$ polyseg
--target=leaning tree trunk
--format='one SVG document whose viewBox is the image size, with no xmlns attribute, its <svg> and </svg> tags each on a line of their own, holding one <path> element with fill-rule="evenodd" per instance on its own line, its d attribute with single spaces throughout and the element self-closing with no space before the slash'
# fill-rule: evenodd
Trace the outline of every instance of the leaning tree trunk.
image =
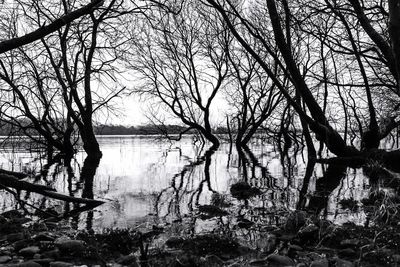
<svg viewBox="0 0 400 267">
<path fill-rule="evenodd" d="M 389 32 L 392 46 L 392 50 L 395 60 L 396 69 L 397 73 L 397 88 L 398 92 L 400 92 L 400 2 L 397 0 L 389 0 Z"/>
</svg>

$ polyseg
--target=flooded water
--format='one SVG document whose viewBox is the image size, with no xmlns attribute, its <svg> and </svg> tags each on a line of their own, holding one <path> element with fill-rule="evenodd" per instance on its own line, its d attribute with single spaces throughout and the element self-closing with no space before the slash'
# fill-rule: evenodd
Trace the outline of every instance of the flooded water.
<svg viewBox="0 0 400 267">
<path fill-rule="evenodd" d="M 100 136 L 99 140 L 103 156 L 97 167 L 95 162 L 85 162 L 85 153 L 79 152 L 68 168 L 59 163 L 50 164 L 36 152 L 28 152 L 20 147 L 6 147 L 1 151 L 0 164 L 1 169 L 27 172 L 32 176 L 27 180 L 53 187 L 59 192 L 71 196 L 99 199 L 106 202 L 92 211 L 69 217 L 68 221 L 74 228 L 85 229 L 98 229 L 112 227 L 131 227 L 138 228 L 184 221 L 191 221 L 189 229 L 176 228 L 176 231 L 213 231 L 219 227 L 244 218 L 262 226 L 273 226 L 283 219 L 288 211 L 313 207 L 317 213 L 339 225 L 348 221 L 363 225 L 366 216 L 361 205 L 355 210 L 346 209 L 340 204 L 342 199 L 351 199 L 357 202 L 368 197 L 370 191 L 374 190 L 362 169 L 354 169 L 308 162 L 305 151 L 291 149 L 287 155 L 283 156 L 269 143 L 259 139 L 250 144 L 248 150 L 239 150 L 224 142 L 216 152 L 194 144 L 189 136 L 178 142 L 161 141 L 154 137 L 138 136 Z M 35 213 L 31 205 L 39 208 L 54 207 L 59 214 L 66 213 L 78 207 L 76 204 L 50 199 L 34 193 L 18 192 L 18 198 L 6 191 L 0 191 L 1 210 L 15 208 L 24 203 L 26 210 Z M 225 219 L 195 220 L 192 215 L 198 212 L 199 205 L 213 204 L 216 200 L 223 201 L 229 214 Z M 243 181 L 261 190 L 261 194 L 248 200 L 238 200 L 233 197 L 230 190 L 231 186 Z"/>
</svg>

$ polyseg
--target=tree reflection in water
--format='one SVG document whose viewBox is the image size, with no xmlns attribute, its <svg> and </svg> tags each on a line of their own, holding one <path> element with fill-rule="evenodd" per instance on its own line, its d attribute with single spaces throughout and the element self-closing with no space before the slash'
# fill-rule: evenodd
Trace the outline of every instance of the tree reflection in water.
<svg viewBox="0 0 400 267">
<path fill-rule="evenodd" d="M 377 167 L 352 169 L 344 165 L 317 163 L 313 160 L 307 160 L 307 154 L 301 145 L 294 145 L 289 149 L 278 151 L 274 149 L 274 144 L 257 139 L 247 147 L 230 148 L 229 144 L 222 143 L 220 148 L 208 148 L 193 145 L 189 139 L 171 146 L 167 143 L 155 143 L 152 138 L 123 137 L 116 139 L 109 138 L 103 144 L 108 149 L 99 168 L 99 159 L 85 158 L 80 154 L 66 164 L 56 156 L 40 160 L 37 155 L 28 155 L 21 153 L 20 157 L 27 160 L 23 163 L 17 162 L 16 170 L 27 170 L 34 175 L 28 180 L 38 184 L 53 187 L 71 197 L 92 199 L 101 198 L 107 199 L 107 203 L 93 211 L 82 213 L 88 206 L 74 202 L 62 202 L 33 193 L 18 192 L 18 198 L 43 210 L 53 206 L 59 217 L 69 217 L 72 227 L 77 228 L 98 229 L 104 227 L 135 227 L 140 224 L 155 224 L 164 222 L 183 221 L 189 227 L 185 230 L 192 231 L 211 230 L 227 232 L 255 241 L 264 228 L 273 227 L 284 222 L 287 215 L 295 210 L 304 210 L 340 223 L 353 219 L 358 223 L 362 223 L 363 206 L 357 211 L 345 210 L 340 204 L 341 199 L 352 198 L 358 202 L 371 191 L 393 186 L 386 183 L 373 183 L 371 178 L 376 174 Z M 246 199 L 235 199 L 230 192 L 231 185 L 245 183 L 252 188 L 257 188 L 262 194 Z M 227 216 L 215 216 L 209 219 L 199 218 L 199 206 L 216 205 L 221 209 L 228 212 Z M 0 196 L 3 206 L 11 207 L 10 196 L 6 201 L 2 193 Z M 13 199 L 12 206 L 17 207 L 22 205 Z M 35 212 L 28 206 L 26 207 L 31 213 Z M 253 225 L 247 230 L 247 225 Z"/>
</svg>

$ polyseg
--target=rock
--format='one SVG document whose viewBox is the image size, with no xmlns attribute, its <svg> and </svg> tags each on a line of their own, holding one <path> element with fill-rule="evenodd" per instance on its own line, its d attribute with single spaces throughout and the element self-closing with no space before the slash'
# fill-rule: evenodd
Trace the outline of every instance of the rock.
<svg viewBox="0 0 400 267">
<path fill-rule="evenodd" d="M 257 247 L 261 249 L 262 251 L 267 252 L 272 252 L 276 247 L 277 243 L 277 239 L 276 235 L 272 234 L 269 234 L 264 237 L 265 238 L 260 238 L 260 239 L 256 241 Z"/>
<path fill-rule="evenodd" d="M 337 260 L 336 258 L 335 265 L 337 267 L 354 267 L 354 264 L 352 262 L 344 260 L 338 258 Z"/>
<path fill-rule="evenodd" d="M 392 254 L 393 261 L 396 263 L 400 263 L 400 255 L 398 254 L 394 254 L 393 256 Z"/>
<path fill-rule="evenodd" d="M 14 251 L 14 248 L 11 246 L 3 246 L 5 247 L 0 247 L 0 256 L 8 256 L 12 254 L 12 251 Z"/>
<path fill-rule="evenodd" d="M 35 222 L 32 226 L 32 228 L 33 230 L 38 232 L 41 231 L 48 231 L 48 228 L 45 223 L 41 222 Z"/>
<path fill-rule="evenodd" d="M 21 218 L 24 216 L 17 210 L 10 210 L 8 211 L 7 211 L 1 214 L 1 216 L 8 219 Z"/>
<path fill-rule="evenodd" d="M 356 253 L 353 249 L 349 248 L 345 248 L 347 249 L 342 249 L 338 251 L 338 255 L 340 256 L 347 257 L 352 257 L 356 255 Z"/>
<path fill-rule="evenodd" d="M 361 242 L 359 239 L 345 239 L 340 242 L 340 246 L 343 248 L 355 248 L 359 247 L 359 246 Z"/>
<path fill-rule="evenodd" d="M 126 255 L 121 257 L 116 260 L 116 263 L 124 265 L 129 265 L 133 263 L 134 262 L 136 262 L 136 257 L 133 255 Z"/>
<path fill-rule="evenodd" d="M 266 259 L 269 263 L 274 264 L 278 266 L 295 266 L 295 262 L 290 258 L 289 257 L 276 254 L 271 254 L 271 255 L 266 258 Z"/>
<path fill-rule="evenodd" d="M 209 255 L 207 256 L 206 256 L 203 263 L 204 263 L 204 266 L 211 266 L 209 267 L 218 266 L 222 266 L 224 265 L 224 261 L 218 257 L 214 255 Z"/>
<path fill-rule="evenodd" d="M 25 235 L 23 233 L 19 232 L 19 233 L 8 234 L 6 237 L 7 241 L 10 242 L 15 242 L 21 240 L 25 238 Z"/>
<path fill-rule="evenodd" d="M 18 251 L 30 245 L 31 241 L 32 240 L 25 239 L 17 241 L 12 244 L 15 250 Z"/>
<path fill-rule="evenodd" d="M 60 238 L 56 240 L 54 244 L 61 252 L 68 253 L 81 253 L 85 250 L 86 246 L 85 247 L 85 242 L 80 240 L 72 240 L 64 238 Z"/>
<path fill-rule="evenodd" d="M 307 257 L 311 259 L 313 261 L 317 261 L 324 260 L 324 257 L 321 256 L 321 254 L 314 252 L 309 252 L 308 254 L 307 252 Z"/>
<path fill-rule="evenodd" d="M 19 267 L 41 267 L 41 265 L 40 264 L 33 261 L 28 261 L 18 264 Z"/>
<path fill-rule="evenodd" d="M 253 266 L 266 266 L 268 264 L 268 260 L 266 259 L 256 259 L 258 260 L 254 260 L 250 261 L 250 265 Z"/>
<path fill-rule="evenodd" d="M 37 246 L 32 246 L 24 248 L 19 251 L 19 254 L 25 257 L 32 257 L 36 254 L 40 252 L 40 248 Z"/>
<path fill-rule="evenodd" d="M 31 261 L 33 261 L 40 264 L 40 265 L 45 266 L 49 266 L 51 262 L 54 262 L 55 260 L 51 258 L 42 258 L 38 259 L 34 259 Z"/>
<path fill-rule="evenodd" d="M 255 224 L 255 223 L 245 218 L 239 218 L 238 221 L 237 226 L 240 228 L 248 229 L 249 228 Z"/>
<path fill-rule="evenodd" d="M 306 212 L 302 211 L 296 211 L 294 212 L 289 214 L 285 222 L 284 227 L 285 231 L 287 231 L 293 233 L 297 232 L 300 228 L 304 226 L 306 222 Z"/>
<path fill-rule="evenodd" d="M 37 241 L 53 241 L 56 239 L 50 235 L 49 234 L 45 232 L 41 232 L 41 233 L 36 234 L 38 235 L 33 236 L 33 239 Z"/>
<path fill-rule="evenodd" d="M 45 258 L 49 258 L 58 259 L 60 256 L 60 251 L 58 249 L 54 249 L 54 250 L 47 251 L 43 253 L 42 254 L 43 257 Z"/>
<path fill-rule="evenodd" d="M 310 224 L 300 229 L 300 231 L 298 233 L 299 238 L 301 239 L 302 243 L 306 243 L 309 241 L 314 241 L 316 240 L 318 236 L 319 228 L 314 224 Z"/>
<path fill-rule="evenodd" d="M 10 261 L 12 258 L 9 256 L 0 256 L 0 264 L 6 263 Z"/>
<path fill-rule="evenodd" d="M 261 190 L 256 187 L 252 187 L 252 186 L 245 182 L 239 182 L 237 183 L 232 185 L 230 189 L 231 195 L 235 198 L 239 200 L 243 200 L 251 198 L 262 194 Z"/>
<path fill-rule="evenodd" d="M 181 246 L 183 244 L 184 240 L 183 238 L 179 237 L 171 237 L 166 241 L 166 245 L 169 247 L 173 248 L 177 248 Z"/>
<path fill-rule="evenodd" d="M 45 224 L 47 228 L 53 229 L 58 227 L 60 225 L 56 222 L 54 222 L 46 221 Z"/>
<path fill-rule="evenodd" d="M 294 244 L 293 244 L 289 246 L 289 250 L 290 249 L 297 251 L 301 251 L 304 249 L 302 247 Z"/>
<path fill-rule="evenodd" d="M 50 265 L 50 267 L 68 267 L 75 266 L 71 263 L 59 261 L 54 261 L 56 262 L 51 262 Z"/>
<path fill-rule="evenodd" d="M 310 266 L 311 267 L 329 267 L 330 265 L 329 266 L 329 261 L 326 259 L 321 259 L 323 260 L 313 261 Z"/>
</svg>

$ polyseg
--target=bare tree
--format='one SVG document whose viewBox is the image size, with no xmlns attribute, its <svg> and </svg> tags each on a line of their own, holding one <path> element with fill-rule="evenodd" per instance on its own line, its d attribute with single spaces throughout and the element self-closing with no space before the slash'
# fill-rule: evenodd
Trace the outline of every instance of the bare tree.
<svg viewBox="0 0 400 267">
<path fill-rule="evenodd" d="M 204 10 L 202 6 L 191 1 L 183 4 L 179 13 L 170 12 L 161 7 L 146 15 L 147 20 L 140 32 L 134 32 L 136 37 L 135 50 L 135 57 L 132 61 L 131 67 L 135 69 L 143 80 L 143 85 L 136 90 L 140 93 L 149 96 L 157 103 L 161 104 L 190 129 L 197 131 L 215 146 L 219 146 L 219 140 L 213 133 L 211 120 L 212 104 L 216 98 L 218 93 L 226 82 L 228 74 L 228 64 L 227 51 L 230 40 L 229 33 L 223 23 L 212 9 Z"/>
<path fill-rule="evenodd" d="M 10 75 L 3 64 L 4 75 L 0 76 L 11 88 L 10 93 L 17 99 L 18 105 L 13 108 L 23 107 L 21 115 L 27 116 L 41 136 L 45 136 L 46 140 L 57 139 L 51 144 L 58 150 L 72 146 L 70 139 L 76 127 L 82 139 L 84 149 L 88 155 L 99 157 L 101 152 L 93 130 L 93 114 L 104 108 L 110 108 L 113 100 L 121 94 L 125 87 L 120 84 L 123 79 L 118 68 L 118 59 L 126 41 L 118 27 L 122 23 L 121 16 L 132 13 L 137 7 L 124 6 L 124 1 L 111 0 L 104 6 L 92 11 L 89 15 L 80 18 L 51 34 L 41 39 L 41 46 L 29 47 L 18 50 L 25 60 L 18 65 L 15 60 L 16 54 L 12 51 L 4 57 L 9 59 L 9 69 L 18 69 L 19 75 Z M 26 8 L 23 15 L 30 21 L 31 25 L 41 25 L 42 18 L 48 18 L 56 15 L 60 6 L 47 5 L 44 1 L 26 3 L 20 0 L 21 6 Z M 66 13 L 80 3 L 76 2 L 72 3 L 62 0 L 61 11 Z M 31 84 L 31 86 L 22 85 L 21 81 Z M 15 84 L 14 79 L 19 79 L 19 85 Z M 54 128 L 56 122 L 63 125 Z M 33 73 L 32 78 L 25 73 Z M 28 71 L 20 72 L 21 68 Z M 35 113 L 30 110 L 36 109 Z M 55 134 L 60 136 L 54 138 Z M 49 127 L 50 123 L 54 127 Z"/>
<path fill-rule="evenodd" d="M 37 29 L 30 32 L 24 33 L 24 35 L 11 38 L 8 38 L 4 41 L 0 42 L 0 54 L 8 51 L 39 40 L 49 34 L 56 31 L 71 22 L 78 18 L 88 14 L 92 12 L 97 8 L 103 4 L 104 0 L 91 0 L 90 2 L 77 9 L 73 11 L 68 10 L 65 14 L 53 20 L 47 25 L 40 25 Z"/>
<path fill-rule="evenodd" d="M 319 93 L 315 90 L 319 87 L 315 78 L 306 73 L 310 70 L 304 62 L 301 53 L 310 55 L 305 63 L 314 62 L 311 66 L 315 67 L 322 65 L 322 84 L 325 88 L 324 95 L 333 88 L 329 82 L 330 78 L 327 69 L 332 63 L 324 52 L 322 57 L 317 55 L 321 53 L 321 47 L 333 55 L 338 59 L 347 57 L 345 62 L 348 73 L 356 73 L 356 79 L 352 81 L 350 85 L 341 84 L 342 101 L 346 88 L 359 88 L 357 99 L 365 99 L 365 105 L 368 119 L 362 127 L 367 128 L 362 137 L 362 149 L 368 150 L 378 147 L 380 140 L 385 137 L 396 124 L 392 122 L 388 125 L 378 124 L 377 106 L 374 102 L 374 87 L 393 89 L 393 83 L 387 81 L 382 85 L 377 85 L 371 77 L 375 70 L 374 76 L 379 77 L 382 69 L 389 69 L 389 76 L 395 74 L 391 58 L 395 58 L 393 49 L 387 49 L 378 43 L 381 39 L 388 40 L 382 37 L 379 39 L 369 33 L 365 21 L 373 23 L 373 18 L 363 17 L 364 22 L 359 23 L 364 27 L 366 34 L 360 33 L 357 25 L 352 18 L 352 14 L 348 14 L 340 1 L 328 1 L 320 2 L 304 1 L 294 3 L 283 0 L 279 1 L 269 0 L 265 2 L 255 2 L 246 6 L 246 12 L 239 2 L 231 1 L 219 1 L 209 0 L 205 3 L 210 5 L 218 11 L 227 24 L 232 33 L 245 50 L 257 61 L 302 120 L 315 134 L 317 139 L 322 141 L 330 151 L 339 156 L 353 156 L 361 153 L 353 147 L 348 146 L 338 130 L 342 128 L 340 120 L 334 119 L 326 114 L 328 108 L 344 107 L 346 103 L 334 102 L 326 103 L 333 99 L 325 97 L 323 102 L 319 102 Z M 295 95 L 291 94 L 284 86 L 281 79 L 275 75 L 268 63 L 272 59 L 277 61 L 279 66 L 285 71 L 295 91 Z M 293 43 L 293 29 L 299 30 L 305 37 L 320 41 L 318 43 L 302 42 Z M 341 22 L 322 33 L 315 27 L 330 15 L 329 21 Z M 249 16 L 249 8 L 252 4 L 265 15 L 267 19 L 263 21 Z M 375 46 L 366 51 L 364 45 L 368 37 L 375 41 Z M 243 28 L 258 41 L 250 43 L 243 33 Z M 344 38 L 333 40 L 340 34 L 346 37 L 347 43 L 343 42 Z M 376 57 L 376 46 L 384 56 Z M 273 41 L 267 38 L 273 30 Z M 355 8 L 355 1 L 350 1 Z M 351 92 L 351 98 L 356 94 Z M 318 48 L 317 43 L 323 44 Z M 357 16 L 360 21 L 362 16 Z M 301 46 L 300 50 L 295 48 Z"/>
</svg>

